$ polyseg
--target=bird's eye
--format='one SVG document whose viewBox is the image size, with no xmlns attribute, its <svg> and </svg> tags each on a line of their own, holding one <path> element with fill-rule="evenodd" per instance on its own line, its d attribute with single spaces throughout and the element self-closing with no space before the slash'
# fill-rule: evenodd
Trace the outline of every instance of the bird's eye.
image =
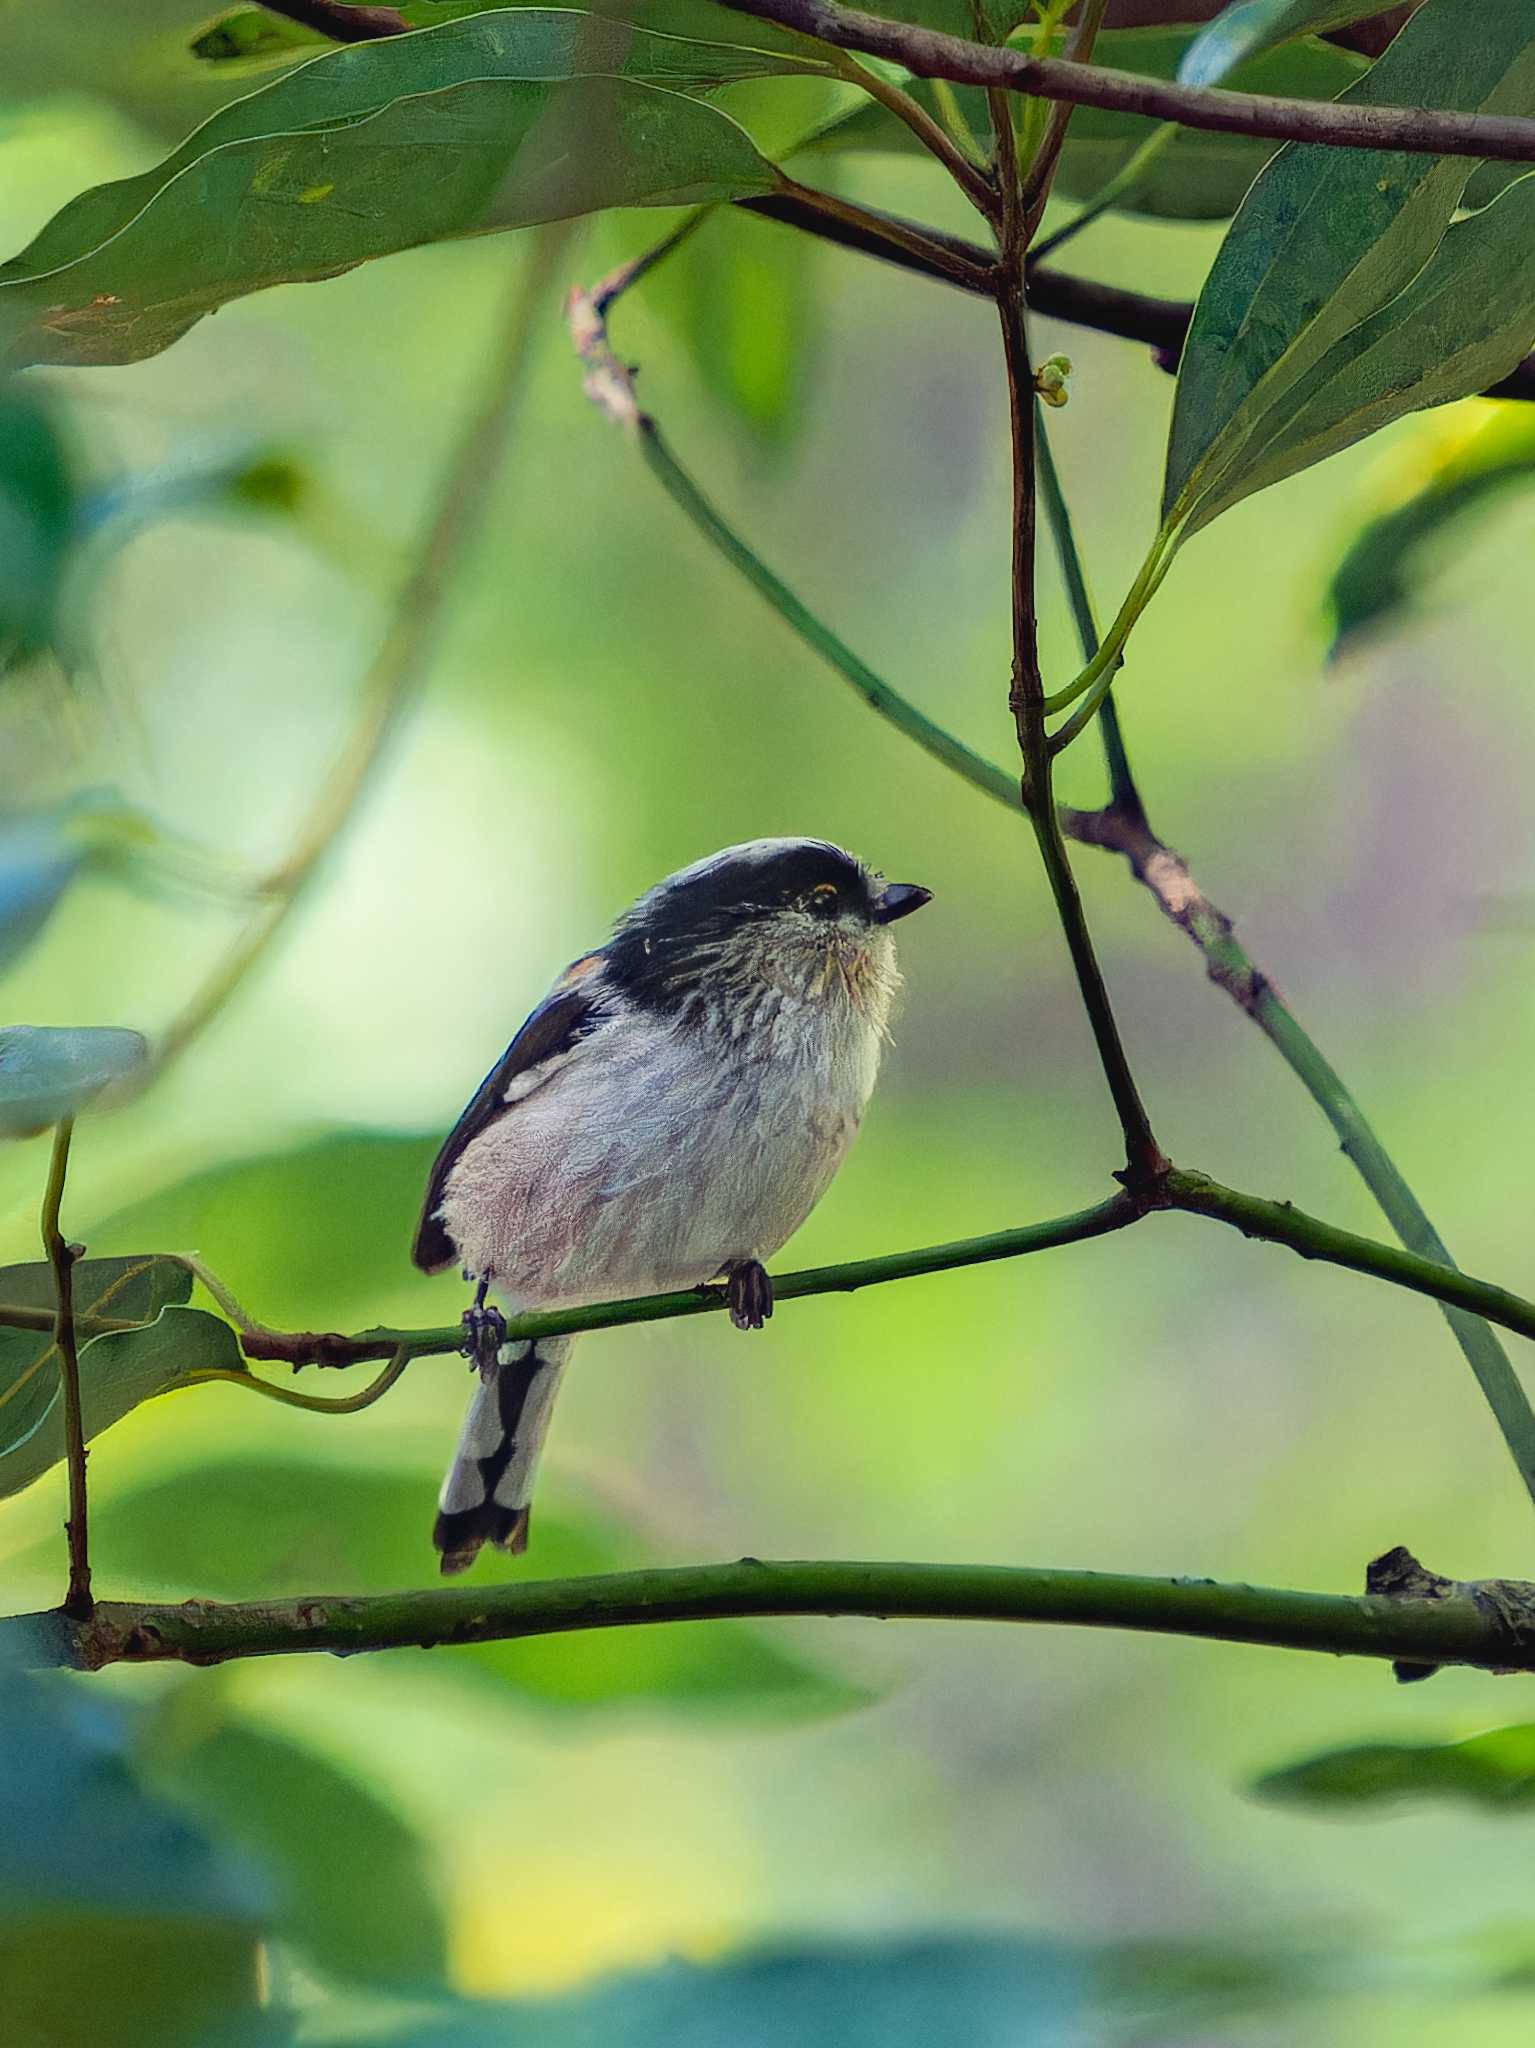
<svg viewBox="0 0 1535 2048">
<path fill-rule="evenodd" d="M 824 917 L 834 915 L 838 909 L 839 893 L 835 884 L 823 883 L 815 886 L 810 892 L 806 900 L 807 908 L 815 915 Z"/>
</svg>

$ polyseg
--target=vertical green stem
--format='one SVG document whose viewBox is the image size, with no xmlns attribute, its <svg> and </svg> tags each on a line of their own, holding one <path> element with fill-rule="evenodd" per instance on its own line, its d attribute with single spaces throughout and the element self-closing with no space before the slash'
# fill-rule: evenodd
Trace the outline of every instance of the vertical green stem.
<svg viewBox="0 0 1535 2048">
<path fill-rule="evenodd" d="M 59 1360 L 68 1479 L 69 1513 L 66 1526 L 69 1566 L 63 1613 L 73 1618 L 88 1618 L 93 1608 L 89 1559 L 86 1455 L 73 1296 L 73 1267 L 80 1252 L 63 1237 L 60 1218 L 74 1119 L 65 1115 L 56 1128 L 41 1217 L 42 1243 L 54 1276 L 56 1303 L 54 1342 Z"/>
</svg>

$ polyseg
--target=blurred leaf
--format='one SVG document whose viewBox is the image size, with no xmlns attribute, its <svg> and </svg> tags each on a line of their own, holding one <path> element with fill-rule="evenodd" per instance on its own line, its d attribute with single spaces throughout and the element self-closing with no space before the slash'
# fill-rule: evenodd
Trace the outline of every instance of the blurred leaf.
<svg viewBox="0 0 1535 2048">
<path fill-rule="evenodd" d="M 146 1783 L 272 1874 L 278 1896 L 274 1931 L 304 1951 L 321 1972 L 385 1988 L 440 1986 L 446 1973 L 446 1928 L 442 1904 L 429 1872 L 427 1851 L 406 1822 L 371 1789 L 327 1758 L 239 1717 L 225 1691 L 195 1682 L 172 1690 L 136 1728 L 135 1759 Z"/>
<path fill-rule="evenodd" d="M 1535 415 L 1528 406 L 1503 404 L 1469 436 L 1455 435 L 1448 449 L 1426 465 L 1420 456 L 1413 462 L 1409 486 L 1366 519 L 1332 574 L 1324 601 L 1334 659 L 1363 639 L 1399 624 L 1423 583 L 1447 559 L 1451 544 L 1478 513 L 1505 493 L 1535 481 Z"/>
<path fill-rule="evenodd" d="M 1491 209 L 1445 234 L 1470 168 L 1464 161 L 1420 155 L 1290 145 L 1262 173 L 1226 237 L 1196 307 L 1179 374 L 1164 493 L 1166 531 L 1185 538 L 1238 499 L 1412 408 L 1474 391 L 1485 364 L 1517 360 L 1525 295 L 1500 278 L 1493 305 L 1485 309 L 1464 297 L 1470 280 L 1502 266 L 1522 276 L 1523 181 Z M 1521 0 L 1484 0 L 1476 36 L 1466 36 L 1460 0 L 1429 0 L 1347 97 L 1360 104 L 1412 104 L 1485 112 L 1526 113 L 1535 108 L 1535 13 Z M 1444 260 L 1429 265 L 1443 238 Z"/>
<path fill-rule="evenodd" d="M 610 206 L 689 204 L 775 190 L 780 178 L 736 123 L 687 94 L 733 79 L 805 67 L 805 61 L 742 45 L 702 44 L 640 30 L 582 11 L 524 8 L 487 13 L 417 34 L 348 46 L 323 55 L 223 110 L 153 171 L 78 195 L 0 275 L 0 358 L 12 363 L 132 362 L 160 351 L 221 303 L 272 284 L 333 276 L 366 260 L 441 239 L 562 219 Z"/>
<path fill-rule="evenodd" d="M 83 1260 L 73 1270 L 76 1317 L 146 1318 L 144 1327 L 95 1337 L 81 1345 L 79 1354 L 83 1416 L 87 1440 L 97 1436 L 143 1401 L 169 1388 L 196 1368 L 238 1362 L 238 1347 L 228 1326 L 215 1317 L 180 1306 L 191 1292 L 191 1275 L 181 1261 L 156 1255 L 137 1258 Z M 62 1401 L 55 1348 L 50 1333 L 0 1327 L 0 1496 L 12 1494 L 30 1484 L 64 1456 Z M 0 1268 L 0 1302 L 51 1311 L 55 1301 L 52 1270 L 40 1264 Z"/>
<path fill-rule="evenodd" d="M 203 2048 L 225 2026 L 259 2007 L 259 1939 L 267 1902 L 253 1875 L 191 1823 L 142 1791 L 131 1773 L 119 1726 L 103 1701 L 60 1683 L 40 1683 L 0 1669 L 0 1981 L 5 1987 L 4 2039 L 12 2048 Z"/>
<path fill-rule="evenodd" d="M 146 1059 L 147 1043 L 138 1032 L 112 1027 L 39 1027 L 18 1025 L 0 1029 L 0 1138 L 31 1136 L 78 1110 L 105 1087 L 130 1075 Z"/>
<path fill-rule="evenodd" d="M 69 830 L 69 812 L 62 808 L 0 822 L 0 972 L 10 966 L 40 933 L 87 857 L 88 847 Z"/>
<path fill-rule="evenodd" d="M 707 391 L 769 446 L 784 446 L 799 426 L 802 392 L 815 333 L 814 251 L 805 239 L 722 210 L 708 220 L 670 262 L 664 293 L 656 294 L 657 312 L 675 327 Z"/>
<path fill-rule="evenodd" d="M 96 1225 L 91 1240 L 101 1247 L 156 1242 L 202 1255 L 260 1319 L 275 1326 L 338 1327 L 356 1319 L 376 1320 L 378 1299 L 403 1286 L 421 1285 L 408 1258 L 410 1243 L 438 1138 L 365 1132 L 332 1132 L 281 1152 L 245 1158 L 196 1174 Z"/>
<path fill-rule="evenodd" d="M 0 392 L 0 671 L 47 646 L 53 637 L 55 614 L 73 532 L 74 496 L 65 451 L 48 408 L 34 394 L 11 386 Z"/>
<path fill-rule="evenodd" d="M 238 7 L 212 19 L 193 34 L 188 45 L 191 56 L 202 62 L 223 67 L 239 65 L 252 67 L 311 54 L 331 46 L 329 39 L 319 32 L 258 7 Z"/>
<path fill-rule="evenodd" d="M 273 1456 L 206 1463 L 98 1504 L 91 1523 L 97 1555 L 110 1563 L 115 1588 L 160 1596 L 275 1598 L 325 1591 L 370 1592 L 430 1583 L 436 1576 L 430 1533 L 438 1475 L 434 1470 L 384 1472 Z M 865 1697 L 849 1684 L 799 1661 L 744 1623 L 708 1622 L 461 1646 L 433 1655 L 434 1671 L 488 1681 L 534 1700 L 589 1705 L 635 1702 L 802 1714 L 845 1709 Z M 535 1510 L 530 1561 L 522 1563 L 487 1550 L 476 1570 L 487 1581 L 540 1577 L 586 1576 L 640 1564 L 631 1540 L 593 1515 L 547 1515 Z M 414 1370 L 453 1370 L 449 1361 L 422 1361 Z M 419 1667 L 419 1652 L 398 1652 Z"/>
<path fill-rule="evenodd" d="M 1022 1939 L 934 1936 L 883 1942 L 833 1944 L 757 1954 L 707 1968 L 679 1962 L 578 1990 L 563 1998 L 502 2005 L 465 2005 L 383 2037 L 377 2048 L 627 2048 L 880 2048 L 935 2048 L 935 2043 L 967 2048 L 1058 2048 L 1090 2038 L 1093 1980 L 1072 1951 Z"/>
<path fill-rule="evenodd" d="M 1380 0 L 1236 0 L 1194 37 L 1178 67 L 1177 78 L 1184 83 L 1203 86 L 1223 84 L 1238 65 L 1268 49 L 1305 34 L 1321 34 L 1380 12 Z"/>
<path fill-rule="evenodd" d="M 1535 1724 L 1517 1724 L 1449 1743 L 1376 1743 L 1331 1750 L 1267 1774 L 1256 1781 L 1252 1790 L 1267 1800 L 1334 1810 L 1353 1809 L 1419 1800 L 1455 1800 L 1498 1810 L 1524 1810 L 1535 1804 Z"/>
<path fill-rule="evenodd" d="M 1182 129 L 1117 210 L 1148 216 L 1197 220 L 1230 216 L 1276 148 L 1271 141 Z M 1081 201 L 1094 197 L 1157 129 L 1152 119 L 1079 106 L 1074 112 L 1056 181 L 1062 195 Z M 1241 66 L 1226 82 L 1234 89 L 1316 99 L 1333 99 L 1366 71 L 1365 59 L 1327 44 L 1304 40 L 1262 54 Z M 1098 38 L 1097 51 L 1101 63 L 1149 77 L 1171 79 L 1198 31 L 1188 27 L 1110 30 Z M 865 106 L 819 135 L 813 146 L 820 151 L 867 150 L 920 152 L 921 146 L 904 126 L 879 106 Z M 987 134 L 985 92 L 961 86 L 954 91 L 976 134 Z M 932 87 L 916 79 L 908 89 L 933 113 Z"/>
</svg>

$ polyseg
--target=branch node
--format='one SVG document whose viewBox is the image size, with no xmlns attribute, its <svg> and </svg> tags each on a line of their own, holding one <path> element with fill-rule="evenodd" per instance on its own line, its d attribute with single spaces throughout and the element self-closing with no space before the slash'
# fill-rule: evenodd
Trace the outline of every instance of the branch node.
<svg viewBox="0 0 1535 2048">
<path fill-rule="evenodd" d="M 1469 1600 L 1485 1619 L 1495 1636 L 1506 1641 L 1511 1662 L 1487 1667 L 1500 1676 L 1530 1669 L 1530 1657 L 1535 1648 L 1535 1583 L 1499 1579 L 1459 1582 L 1427 1569 L 1405 1546 L 1398 1545 L 1371 1561 L 1366 1570 L 1366 1593 L 1387 1599 L 1426 1602 Z M 1393 1674 L 1400 1683 L 1415 1683 L 1431 1677 L 1443 1666 L 1399 1660 L 1393 1663 Z"/>
</svg>

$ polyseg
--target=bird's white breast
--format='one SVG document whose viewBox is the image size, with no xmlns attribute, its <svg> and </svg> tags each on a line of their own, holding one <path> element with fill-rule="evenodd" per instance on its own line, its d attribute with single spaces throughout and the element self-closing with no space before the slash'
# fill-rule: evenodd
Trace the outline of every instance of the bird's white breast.
<svg viewBox="0 0 1535 2048">
<path fill-rule="evenodd" d="M 734 1261 L 771 1256 L 801 1223 L 831 1180 L 857 1128 L 877 1076 L 883 1019 L 850 1003 L 765 991 L 734 1031 L 630 1009 L 583 1040 L 535 1087 L 468 1145 L 446 1184 L 442 1215 L 469 1271 L 494 1273 L 497 1293 L 513 1307 L 568 1305 L 700 1284 Z"/>
</svg>

